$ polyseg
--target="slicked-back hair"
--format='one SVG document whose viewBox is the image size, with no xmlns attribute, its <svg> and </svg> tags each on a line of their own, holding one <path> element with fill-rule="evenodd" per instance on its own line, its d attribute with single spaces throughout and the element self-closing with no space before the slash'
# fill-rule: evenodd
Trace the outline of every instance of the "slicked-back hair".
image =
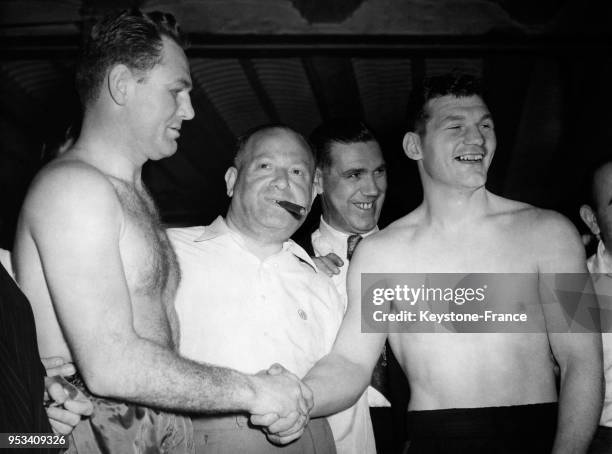
<svg viewBox="0 0 612 454">
<path fill-rule="evenodd" d="M 236 169 L 240 170 L 244 162 L 247 150 L 247 144 L 252 137 L 260 132 L 275 129 L 281 129 L 289 132 L 293 134 L 301 140 L 308 151 L 312 153 L 310 145 L 302 135 L 284 123 L 268 123 L 250 129 L 238 137 L 236 141 L 233 164 Z"/>
<path fill-rule="evenodd" d="M 423 83 L 423 89 L 422 96 L 418 96 L 412 100 L 412 107 L 409 111 L 409 116 L 413 132 L 418 133 L 421 137 L 425 135 L 427 121 L 430 117 L 428 106 L 429 101 L 441 97 L 450 95 L 458 98 L 463 97 L 478 96 L 483 99 L 483 92 L 481 79 L 471 75 L 454 72 L 448 74 L 433 76 L 425 79 Z"/>
<path fill-rule="evenodd" d="M 591 162 L 587 168 L 584 178 L 583 177 L 581 204 L 583 203 L 589 205 L 595 212 L 598 207 L 598 201 L 596 195 L 595 178 L 600 170 L 605 166 L 612 163 L 612 157 L 608 156 L 604 156 Z"/>
<path fill-rule="evenodd" d="M 82 49 L 76 72 L 76 85 L 83 107 L 97 99 L 106 76 L 110 68 L 117 64 L 123 64 L 131 69 L 145 72 L 151 69 L 161 61 L 163 45 L 162 38 L 165 37 L 174 41 L 181 47 L 185 47 L 186 42 L 173 15 L 157 11 L 143 14 L 139 9 L 133 8 L 119 12 L 107 15 L 94 25 Z"/>
<path fill-rule="evenodd" d="M 363 121 L 351 118 L 337 118 L 322 123 L 312 131 L 309 137 L 309 141 L 315 156 L 316 166 L 322 170 L 326 170 L 332 165 L 331 148 L 334 143 L 348 144 L 375 141 L 378 142 L 374 133 Z"/>
</svg>

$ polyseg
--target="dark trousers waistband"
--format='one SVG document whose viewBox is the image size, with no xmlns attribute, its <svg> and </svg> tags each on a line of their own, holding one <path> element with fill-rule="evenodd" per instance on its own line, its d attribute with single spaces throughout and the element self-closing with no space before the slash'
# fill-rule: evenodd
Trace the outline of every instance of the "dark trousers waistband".
<svg viewBox="0 0 612 454">
<path fill-rule="evenodd" d="M 443 438 L 498 437 L 506 435 L 527 434 L 534 433 L 541 434 L 550 432 L 554 435 L 557 423 L 558 403 L 544 403 L 525 405 L 497 407 L 467 408 L 415 411 L 410 411 L 407 416 L 408 430 L 412 438 Z"/>
</svg>

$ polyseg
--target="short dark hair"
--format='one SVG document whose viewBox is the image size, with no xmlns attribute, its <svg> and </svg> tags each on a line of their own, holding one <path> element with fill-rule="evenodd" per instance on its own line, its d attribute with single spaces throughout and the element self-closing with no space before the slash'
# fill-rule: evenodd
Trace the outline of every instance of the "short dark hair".
<svg viewBox="0 0 612 454">
<path fill-rule="evenodd" d="M 378 142 L 374 133 L 363 121 L 352 118 L 336 118 L 324 122 L 315 128 L 309 136 L 309 141 L 314 153 L 317 167 L 324 170 L 330 167 L 332 163 L 331 152 L 331 148 L 334 143 L 347 144 L 373 141 Z"/>
<path fill-rule="evenodd" d="M 411 130 L 423 136 L 425 132 L 427 122 L 430 116 L 427 105 L 430 100 L 449 95 L 459 98 L 460 97 L 478 96 L 483 98 L 483 92 L 481 79 L 471 75 L 456 72 L 429 77 L 424 80 L 422 93 L 413 93 L 412 107 L 409 111 L 409 115 L 411 122 Z"/>
<path fill-rule="evenodd" d="M 237 138 L 235 148 L 235 152 L 233 164 L 239 171 L 243 163 L 246 152 L 246 146 L 251 138 L 255 135 L 263 131 L 275 129 L 282 129 L 292 133 L 300 139 L 304 144 L 307 150 L 312 154 L 311 148 L 307 140 L 303 136 L 303 135 L 287 125 L 279 122 L 277 123 L 269 123 L 257 126 L 248 130 Z"/>
<path fill-rule="evenodd" d="M 612 157 L 608 156 L 604 156 L 591 162 L 587 168 L 583 179 L 582 190 L 582 198 L 581 203 L 584 203 L 588 205 L 594 210 L 596 210 L 598 202 L 596 197 L 595 184 L 595 178 L 598 172 L 605 166 L 612 163 Z"/>
<path fill-rule="evenodd" d="M 136 8 L 126 10 L 107 15 L 94 25 L 82 49 L 76 72 L 76 85 L 82 105 L 86 105 L 97 99 L 109 68 L 117 64 L 124 64 L 130 68 L 142 71 L 148 71 L 161 61 L 163 45 L 162 38 L 167 37 L 183 48 L 186 44 L 185 40 L 173 15 L 157 11 L 148 13 L 144 13 Z"/>
</svg>

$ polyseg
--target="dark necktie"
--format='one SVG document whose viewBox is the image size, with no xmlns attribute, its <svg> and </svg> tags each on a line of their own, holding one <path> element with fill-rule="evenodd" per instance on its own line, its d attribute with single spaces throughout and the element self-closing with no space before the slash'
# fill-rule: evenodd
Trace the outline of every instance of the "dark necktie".
<svg viewBox="0 0 612 454">
<path fill-rule="evenodd" d="M 383 350 L 381 355 L 378 360 L 373 372 L 371 381 L 371 385 L 387 398 L 389 395 L 387 388 L 387 372 L 386 368 L 387 364 L 386 357 L 386 346 L 383 346 Z M 347 239 L 347 259 L 350 261 L 357 246 L 363 238 L 360 234 L 352 234 Z"/>
<path fill-rule="evenodd" d="M 357 234 L 352 234 L 354 235 L 350 235 L 347 239 L 347 259 L 350 261 L 354 252 L 354 251 L 359 243 L 363 238 L 361 235 Z"/>
</svg>

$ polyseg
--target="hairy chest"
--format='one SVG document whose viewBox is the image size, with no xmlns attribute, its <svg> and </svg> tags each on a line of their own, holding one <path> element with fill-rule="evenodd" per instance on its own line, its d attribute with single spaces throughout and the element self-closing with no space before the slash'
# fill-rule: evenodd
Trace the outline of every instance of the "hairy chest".
<svg viewBox="0 0 612 454">
<path fill-rule="evenodd" d="M 124 217 L 120 241 L 121 254 L 130 291 L 136 297 L 160 297 L 164 300 L 173 298 L 180 276 L 180 272 L 177 259 L 159 219 L 159 215 L 152 199 L 146 191 L 139 191 L 126 187 L 122 182 L 115 185 L 123 209 Z"/>
</svg>

